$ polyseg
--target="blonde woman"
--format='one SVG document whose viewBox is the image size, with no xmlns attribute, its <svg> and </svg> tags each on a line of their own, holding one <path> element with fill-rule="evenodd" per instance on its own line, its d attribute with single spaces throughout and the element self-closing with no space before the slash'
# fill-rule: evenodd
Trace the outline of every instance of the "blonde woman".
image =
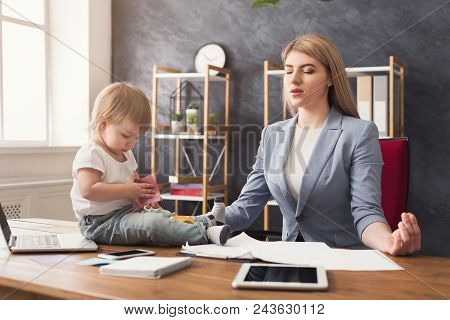
<svg viewBox="0 0 450 320">
<path fill-rule="evenodd" d="M 174 214 L 163 209 L 156 203 L 151 207 L 136 211 L 132 207 L 131 202 L 153 197 L 155 191 L 150 184 L 133 182 L 139 178 L 137 171 L 137 164 L 131 149 L 135 146 L 138 136 L 146 132 L 150 123 L 150 108 L 148 100 L 141 90 L 127 83 L 118 82 L 111 85 L 102 90 L 96 100 L 92 115 L 91 126 L 91 141 L 79 149 L 73 164 L 73 186 L 71 192 L 73 208 L 80 223 L 81 233 L 87 238 L 103 244 L 133 245 L 138 244 L 163 245 L 201 244 L 212 243 L 223 244 L 228 240 L 230 233 L 230 226 L 216 226 L 215 222 L 207 219 L 191 224 L 174 221 L 169 218 Z"/>
<path fill-rule="evenodd" d="M 359 119 L 358 113 L 353 100 L 342 57 L 335 45 L 328 39 L 319 35 L 303 35 L 289 42 L 282 52 L 284 67 L 283 98 L 285 107 L 289 109 L 294 118 L 270 125 L 263 130 L 260 144 L 252 171 L 239 197 L 232 205 L 227 207 L 224 215 L 215 218 L 219 221 L 229 224 L 233 230 L 241 230 L 250 226 L 259 215 L 271 195 L 277 201 L 283 215 L 282 239 L 288 241 L 321 241 L 333 247 L 361 248 L 370 247 L 394 255 L 409 254 L 421 248 L 421 233 L 415 215 L 403 212 L 399 228 L 393 232 L 387 223 L 381 207 L 381 173 L 383 162 L 378 140 L 378 131 L 374 123 Z"/>
</svg>

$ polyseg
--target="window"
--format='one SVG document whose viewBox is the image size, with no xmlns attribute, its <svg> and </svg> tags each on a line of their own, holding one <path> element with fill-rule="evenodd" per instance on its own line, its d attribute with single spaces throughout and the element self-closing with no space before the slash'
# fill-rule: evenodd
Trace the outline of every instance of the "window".
<svg viewBox="0 0 450 320">
<path fill-rule="evenodd" d="M 0 0 L 0 146 L 23 147 L 55 147 L 78 146 L 88 141 L 88 131 L 90 107 L 99 91 L 111 81 L 111 0 L 94 1 L 84 0 Z"/>
<path fill-rule="evenodd" d="M 47 34 L 42 30 L 47 30 L 47 0 L 2 0 L 0 10 L 1 15 L 0 34 L 1 39 L 0 50 L 0 145 L 7 146 L 31 145 L 44 146 L 48 145 L 49 119 L 47 101 L 47 68 L 48 64 L 47 57 Z"/>
</svg>

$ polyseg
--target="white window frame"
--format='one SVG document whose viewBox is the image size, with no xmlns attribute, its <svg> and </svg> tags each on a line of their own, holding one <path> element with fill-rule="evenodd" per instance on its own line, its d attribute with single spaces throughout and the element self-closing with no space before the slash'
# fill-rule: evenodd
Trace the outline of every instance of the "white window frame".
<svg viewBox="0 0 450 320">
<path fill-rule="evenodd" d="M 2 83 L 0 87 L 0 147 L 44 147 L 49 146 L 50 140 L 50 130 L 49 83 L 49 41 L 48 32 L 49 28 L 48 23 L 48 13 L 49 7 L 48 0 L 44 0 L 44 23 L 40 24 L 21 19 L 5 16 L 2 14 L 2 7 L 0 4 L 0 79 Z M 46 139 L 37 141 L 11 140 L 4 140 L 4 121 L 5 121 L 3 113 L 3 50 L 2 28 L 2 24 L 4 21 L 13 23 L 32 28 L 41 30 L 44 34 L 44 48 L 45 78 L 45 109 L 46 115 L 45 119 L 46 123 Z"/>
</svg>

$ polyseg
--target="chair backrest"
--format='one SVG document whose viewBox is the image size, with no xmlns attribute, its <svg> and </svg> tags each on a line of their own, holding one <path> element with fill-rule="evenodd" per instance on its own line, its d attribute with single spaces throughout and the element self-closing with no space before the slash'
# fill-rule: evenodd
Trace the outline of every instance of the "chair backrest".
<svg viewBox="0 0 450 320">
<path fill-rule="evenodd" d="M 386 218 L 393 231 L 398 228 L 398 223 L 401 219 L 401 213 L 406 211 L 407 203 L 409 176 L 409 159 L 408 142 L 407 138 L 394 138 L 390 139 L 380 139 L 380 145 L 384 163 L 382 171 L 381 185 L 382 193 L 382 206 Z"/>
</svg>

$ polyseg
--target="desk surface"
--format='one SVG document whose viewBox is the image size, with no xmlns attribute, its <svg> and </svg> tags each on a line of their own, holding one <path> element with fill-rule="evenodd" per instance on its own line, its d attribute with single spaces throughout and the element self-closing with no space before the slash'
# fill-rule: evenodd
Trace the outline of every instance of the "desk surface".
<svg viewBox="0 0 450 320">
<path fill-rule="evenodd" d="M 95 257 L 99 252 L 66 254 L 59 253 L 47 254 L 10 254 L 4 242 L 0 242 L 0 297 L 8 299 L 186 299 L 369 299 L 448 299 L 450 295 L 450 259 L 442 257 L 413 256 L 409 257 L 393 257 L 394 261 L 406 269 L 402 271 L 361 272 L 341 271 L 327 271 L 330 288 L 324 292 L 299 292 L 233 289 L 230 284 L 242 264 L 217 259 L 195 258 L 191 267 L 157 280 L 153 280 L 106 276 L 100 275 L 97 267 L 75 265 L 77 261 Z M 42 219 L 9 220 L 14 233 L 40 232 L 79 233 L 77 224 L 72 222 Z M 152 247 L 157 256 L 174 256 L 181 248 L 168 248 Z M 105 252 L 117 251 L 134 247 L 112 246 L 100 246 L 100 251 Z"/>
</svg>

